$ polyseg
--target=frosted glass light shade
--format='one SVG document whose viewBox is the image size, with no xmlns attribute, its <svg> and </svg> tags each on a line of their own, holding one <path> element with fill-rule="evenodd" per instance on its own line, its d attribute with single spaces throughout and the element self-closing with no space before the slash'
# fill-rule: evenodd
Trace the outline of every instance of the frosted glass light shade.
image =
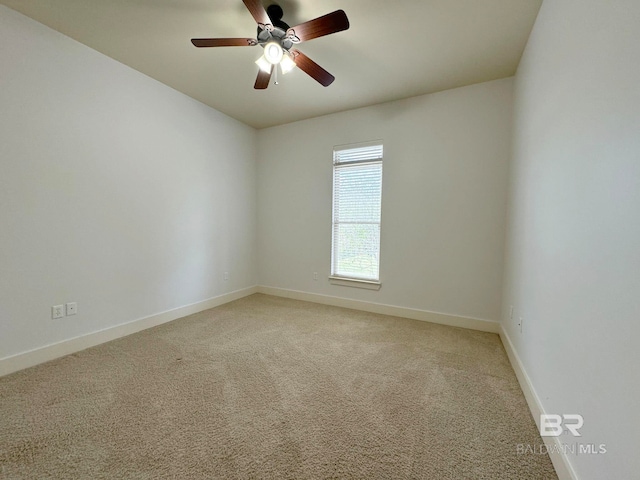
<svg viewBox="0 0 640 480">
<path fill-rule="evenodd" d="M 280 63 L 282 74 L 286 74 L 292 70 L 296 67 L 296 64 L 289 54 L 285 54 L 282 59 Z"/>
<path fill-rule="evenodd" d="M 278 43 L 274 42 L 270 42 L 265 45 L 264 50 L 264 56 L 268 62 L 274 65 L 278 64 L 282 60 L 284 53 L 282 47 Z"/>
<path fill-rule="evenodd" d="M 271 73 L 272 65 L 272 64 L 268 62 L 264 55 L 263 55 L 255 62 L 259 67 L 260 69 L 266 73 Z"/>
</svg>

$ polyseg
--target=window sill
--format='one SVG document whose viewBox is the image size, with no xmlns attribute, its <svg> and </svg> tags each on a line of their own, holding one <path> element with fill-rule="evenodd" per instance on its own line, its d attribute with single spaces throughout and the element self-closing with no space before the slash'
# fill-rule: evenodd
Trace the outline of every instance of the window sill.
<svg viewBox="0 0 640 480">
<path fill-rule="evenodd" d="M 329 282 L 334 285 L 346 286 L 351 287 L 367 289 L 372 290 L 379 290 L 381 287 L 381 283 L 376 281 L 364 280 L 333 276 L 329 276 Z"/>
</svg>

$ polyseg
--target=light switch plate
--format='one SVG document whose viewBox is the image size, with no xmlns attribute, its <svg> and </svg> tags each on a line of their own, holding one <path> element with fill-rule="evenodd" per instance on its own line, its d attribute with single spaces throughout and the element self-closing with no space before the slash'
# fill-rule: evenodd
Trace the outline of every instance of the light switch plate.
<svg viewBox="0 0 640 480">
<path fill-rule="evenodd" d="M 52 306 L 52 319 L 58 319 L 64 317 L 64 306 L 62 305 L 54 305 L 56 306 Z"/>
</svg>

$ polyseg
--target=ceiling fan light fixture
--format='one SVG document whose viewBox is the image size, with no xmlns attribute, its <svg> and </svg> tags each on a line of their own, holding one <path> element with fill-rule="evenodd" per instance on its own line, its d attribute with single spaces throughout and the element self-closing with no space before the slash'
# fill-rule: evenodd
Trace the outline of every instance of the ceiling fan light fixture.
<svg viewBox="0 0 640 480">
<path fill-rule="evenodd" d="M 281 70 L 283 75 L 286 74 L 292 70 L 296 67 L 296 63 L 295 62 L 289 54 L 284 54 L 282 59 L 280 63 Z"/>
<path fill-rule="evenodd" d="M 259 66 L 260 70 L 264 71 L 266 73 L 271 73 L 272 65 L 265 57 L 263 54 L 255 63 Z"/>
<path fill-rule="evenodd" d="M 282 60 L 284 53 L 282 46 L 278 43 L 273 41 L 266 44 L 264 48 L 264 57 L 270 64 L 274 65 L 278 64 Z"/>
</svg>

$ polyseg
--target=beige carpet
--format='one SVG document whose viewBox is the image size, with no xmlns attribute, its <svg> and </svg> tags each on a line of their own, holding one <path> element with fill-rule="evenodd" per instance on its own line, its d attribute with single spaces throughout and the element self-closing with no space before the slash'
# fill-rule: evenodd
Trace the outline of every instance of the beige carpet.
<svg viewBox="0 0 640 480">
<path fill-rule="evenodd" d="M 548 456 L 517 453 L 517 444 L 538 445 L 542 443 L 498 336 L 455 328 L 260 295 L 253 296 L 48 363 L 0 379 L 0 478 L 208 479 L 223 478 L 308 479 L 339 478 L 378 479 L 557 479 Z"/>
</svg>

